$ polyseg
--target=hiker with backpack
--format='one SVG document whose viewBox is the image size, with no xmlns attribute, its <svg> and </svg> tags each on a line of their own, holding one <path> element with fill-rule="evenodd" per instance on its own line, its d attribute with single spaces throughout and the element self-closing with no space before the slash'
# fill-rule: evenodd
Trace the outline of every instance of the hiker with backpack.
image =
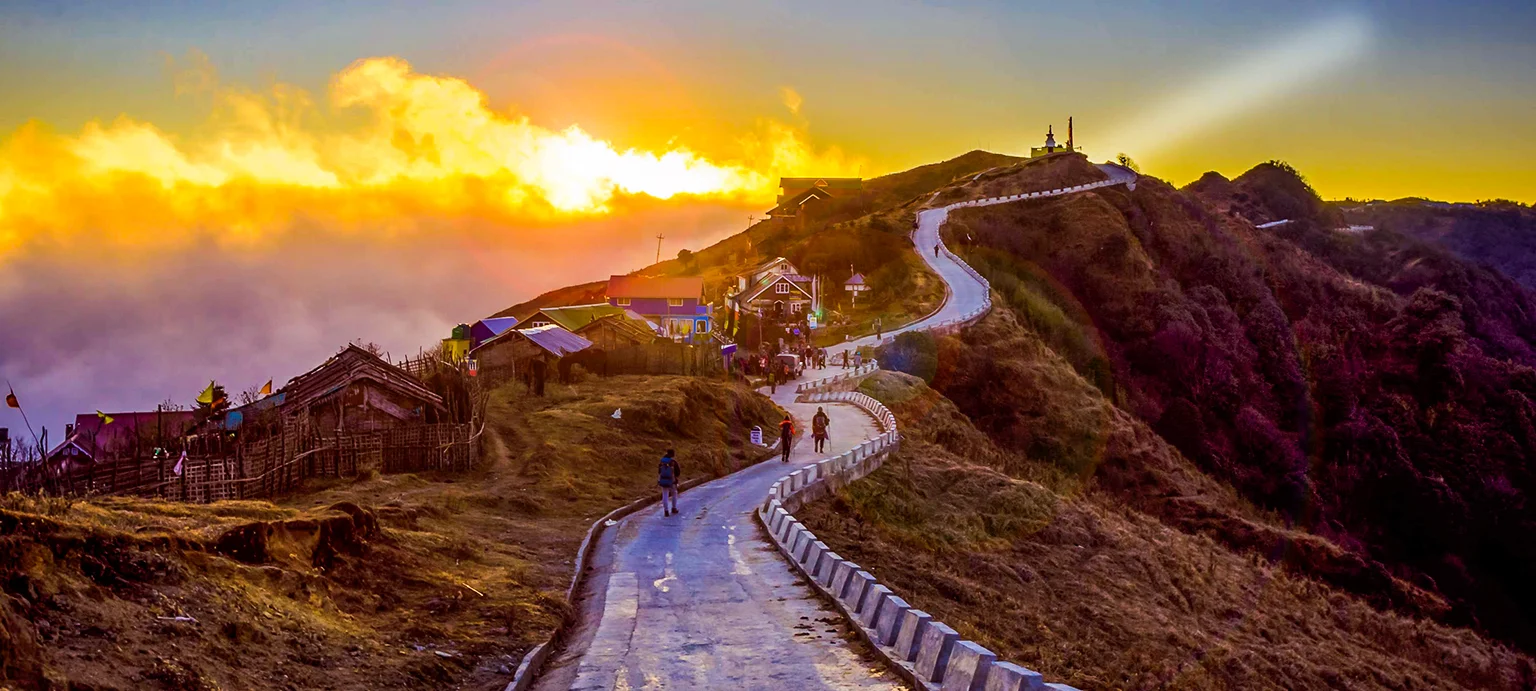
<svg viewBox="0 0 1536 691">
<path fill-rule="evenodd" d="M 822 407 L 819 407 L 812 421 L 813 431 L 813 438 L 815 445 L 815 450 L 818 454 L 824 452 L 826 442 L 829 436 L 829 429 L 830 419 Z"/>
<path fill-rule="evenodd" d="M 675 458 L 675 453 L 674 449 L 668 449 L 660 461 L 658 469 L 658 484 L 661 488 L 664 516 L 669 516 L 678 512 L 677 504 L 678 486 L 680 475 L 680 465 Z M 667 504 L 669 496 L 671 500 L 670 511 Z"/>
<path fill-rule="evenodd" d="M 790 452 L 794 434 L 794 424 L 792 418 L 787 414 L 784 419 L 780 424 L 780 438 L 782 457 L 783 462 L 789 462 Z"/>
</svg>

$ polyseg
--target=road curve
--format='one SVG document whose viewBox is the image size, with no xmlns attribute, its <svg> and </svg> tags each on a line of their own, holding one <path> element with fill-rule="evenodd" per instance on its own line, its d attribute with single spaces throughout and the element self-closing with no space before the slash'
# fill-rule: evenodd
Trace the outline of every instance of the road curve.
<svg viewBox="0 0 1536 691">
<path fill-rule="evenodd" d="M 563 650 L 550 660 L 532 688 L 543 690 L 742 689 L 894 689 L 906 687 L 884 668 L 845 643 L 845 623 L 798 579 L 757 526 L 751 515 L 775 480 L 794 470 L 849 450 L 879 432 L 873 419 L 854 405 L 821 403 L 831 418 L 831 438 L 824 453 L 814 453 L 809 439 L 794 446 L 789 464 L 772 460 L 684 492 L 679 502 L 682 514 L 664 518 L 656 505 L 627 516 L 604 531 L 592 554 L 591 567 L 578 602 L 581 617 Z M 887 339 L 899 333 L 960 321 L 989 305 L 988 286 L 946 250 L 934 251 L 950 206 L 920 211 L 912 239 L 917 252 L 948 287 L 943 307 L 924 319 L 884 334 Z M 795 416 L 799 429 L 806 429 L 818 405 L 798 402 L 791 386 L 781 388 L 769 397 Z M 873 335 L 839 345 L 833 352 L 878 344 Z M 808 380 L 842 373 L 844 369 L 808 370 Z"/>
</svg>

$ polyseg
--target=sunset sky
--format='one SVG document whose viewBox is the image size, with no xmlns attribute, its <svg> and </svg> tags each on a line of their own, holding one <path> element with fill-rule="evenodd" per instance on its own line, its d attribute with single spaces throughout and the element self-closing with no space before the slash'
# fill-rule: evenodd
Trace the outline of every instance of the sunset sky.
<svg viewBox="0 0 1536 691">
<path fill-rule="evenodd" d="M 1078 142 L 1095 161 L 1126 151 L 1149 173 L 1183 185 L 1209 169 L 1233 176 L 1266 159 L 1286 159 L 1328 198 L 1536 199 L 1536 4 L 1528 2 L 1048 3 L 1015 2 L 434 2 L 136 2 L 6 2 L 0 12 L 0 371 L 55 429 L 67 414 L 188 399 L 211 377 L 237 388 L 302 372 L 349 339 L 365 338 L 402 353 L 441 337 L 442 330 L 552 288 L 634 269 L 653 258 L 655 233 L 668 234 L 667 255 L 737 232 L 772 202 L 774 180 L 781 175 L 879 175 L 981 149 L 1020 155 L 1074 115 Z"/>
</svg>

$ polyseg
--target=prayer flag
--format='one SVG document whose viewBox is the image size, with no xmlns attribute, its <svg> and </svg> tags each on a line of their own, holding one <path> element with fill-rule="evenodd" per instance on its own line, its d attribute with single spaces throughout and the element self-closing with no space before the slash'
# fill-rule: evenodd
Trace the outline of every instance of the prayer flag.
<svg viewBox="0 0 1536 691">
<path fill-rule="evenodd" d="M 196 398 L 196 402 L 201 404 L 210 405 L 214 402 L 214 392 L 215 386 L 213 381 L 210 381 L 210 383 L 206 389 Z"/>
</svg>

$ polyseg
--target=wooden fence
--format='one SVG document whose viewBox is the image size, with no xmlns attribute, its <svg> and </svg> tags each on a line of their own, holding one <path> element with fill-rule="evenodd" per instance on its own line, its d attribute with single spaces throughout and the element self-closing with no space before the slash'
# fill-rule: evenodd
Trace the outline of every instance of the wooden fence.
<svg viewBox="0 0 1536 691">
<path fill-rule="evenodd" d="M 264 438 L 232 440 L 213 438 L 195 440 L 184 449 L 159 457 L 128 457 L 66 464 L 38 465 L 10 480 L 14 491 L 75 495 L 129 495 L 200 503 L 236 499 L 270 498 L 293 490 L 310 477 L 347 477 L 368 469 L 389 473 L 437 470 L 467 470 L 477 462 L 482 425 L 445 423 L 413 426 L 364 433 L 320 435 L 295 424 Z"/>
<path fill-rule="evenodd" d="M 635 346 L 607 351 L 607 373 L 611 375 L 625 374 L 718 375 L 723 373 L 723 358 L 718 346 L 709 344 L 697 345 L 664 342 Z"/>
</svg>

